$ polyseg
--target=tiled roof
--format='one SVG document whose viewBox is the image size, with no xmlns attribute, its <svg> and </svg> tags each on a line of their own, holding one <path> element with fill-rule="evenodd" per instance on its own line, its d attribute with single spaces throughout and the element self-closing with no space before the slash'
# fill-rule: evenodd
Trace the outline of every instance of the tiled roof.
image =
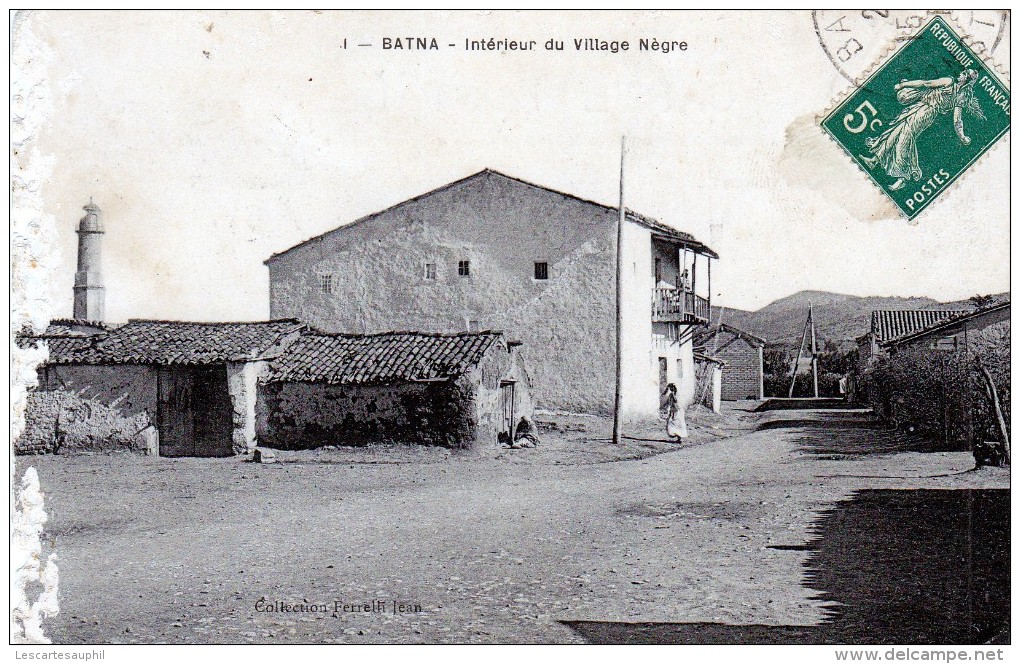
<svg viewBox="0 0 1020 664">
<path fill-rule="evenodd" d="M 205 323 L 174 321 L 133 320 L 115 329 L 88 337 L 78 337 L 43 334 L 30 339 L 47 341 L 50 349 L 49 363 L 93 364 L 205 364 L 275 357 L 279 353 L 288 337 L 295 337 L 303 327 L 298 321 L 291 319 L 259 322 Z"/>
<path fill-rule="evenodd" d="M 920 310 L 878 310 L 872 312 L 871 331 L 875 336 L 878 342 L 883 342 L 921 330 L 936 324 L 950 317 L 970 313 L 970 310 L 944 310 L 922 309 Z"/>
<path fill-rule="evenodd" d="M 44 334 L 47 336 L 87 336 L 103 332 L 111 329 L 110 326 L 98 321 L 90 321 L 82 319 L 53 319 L 49 324 Z"/>
<path fill-rule="evenodd" d="M 54 335 L 44 334 L 42 335 L 20 335 L 16 338 L 16 342 L 19 347 L 25 349 L 38 347 L 40 343 L 45 342 L 48 348 L 51 361 L 58 361 L 51 358 L 66 358 L 82 352 L 90 347 L 92 340 L 86 335 Z"/>
<path fill-rule="evenodd" d="M 954 328 L 958 324 L 983 316 L 996 313 L 1010 308 L 1011 302 L 1005 301 L 980 309 L 956 311 L 950 311 L 951 316 L 947 316 L 923 328 L 914 330 L 891 339 L 885 340 L 884 345 L 897 345 L 903 342 Z"/>
<path fill-rule="evenodd" d="M 395 332 L 371 335 L 352 335 L 306 332 L 270 365 L 269 381 L 290 382 L 325 382 L 335 384 L 378 384 L 455 378 L 478 364 L 486 353 L 502 336 L 499 332 L 447 334 L 430 334 L 414 332 Z"/>
</svg>

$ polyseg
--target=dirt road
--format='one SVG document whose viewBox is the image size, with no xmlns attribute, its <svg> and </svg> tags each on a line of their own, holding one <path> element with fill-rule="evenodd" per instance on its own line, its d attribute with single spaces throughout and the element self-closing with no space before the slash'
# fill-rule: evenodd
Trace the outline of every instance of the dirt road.
<svg viewBox="0 0 1020 664">
<path fill-rule="evenodd" d="M 769 428 L 645 459 L 586 465 L 513 463 L 503 459 L 450 457 L 440 462 L 407 464 L 293 462 L 262 466 L 233 459 L 156 459 L 122 456 L 20 458 L 19 471 L 32 464 L 39 472 L 51 517 L 48 530 L 60 559 L 61 614 L 47 624 L 54 642 L 278 642 L 327 643 L 486 642 L 513 643 L 651 641 L 690 642 L 821 642 L 844 639 L 879 643 L 906 610 L 920 626 L 944 619 L 965 625 L 964 639 L 984 639 L 997 630 L 1000 588 L 1008 608 L 1008 579 L 996 575 L 1003 548 L 1008 567 L 1008 536 L 991 548 L 956 528 L 942 539 L 939 528 L 958 517 L 973 525 L 975 495 L 995 508 L 1008 487 L 1008 472 L 973 471 L 969 453 L 915 453 L 859 415 L 831 414 L 808 418 L 788 412 Z M 908 515 L 935 503 L 922 489 L 991 489 L 984 492 L 940 492 L 932 495 L 967 496 L 963 512 L 955 501 L 941 513 L 924 517 L 935 558 L 959 540 L 971 556 L 927 586 L 903 589 L 885 573 L 893 569 L 907 579 L 931 562 L 917 556 L 909 518 L 882 522 L 889 488 L 919 499 L 891 506 L 891 514 Z M 889 557 L 885 568 L 868 568 L 872 585 L 890 599 L 863 604 L 867 583 L 853 549 L 873 560 L 876 541 Z M 852 505 L 870 505 L 853 530 L 837 528 Z M 924 609 L 934 598 L 953 598 L 945 616 Z M 831 627 L 858 609 L 865 612 L 840 632 Z M 985 584 L 983 605 L 974 607 L 974 583 Z M 984 534 L 1009 516 L 997 514 L 982 526 Z M 957 592 L 962 568 L 970 590 Z M 869 532 L 868 524 L 882 524 L 889 532 Z M 966 620 L 960 622 L 960 601 L 969 606 Z"/>
</svg>

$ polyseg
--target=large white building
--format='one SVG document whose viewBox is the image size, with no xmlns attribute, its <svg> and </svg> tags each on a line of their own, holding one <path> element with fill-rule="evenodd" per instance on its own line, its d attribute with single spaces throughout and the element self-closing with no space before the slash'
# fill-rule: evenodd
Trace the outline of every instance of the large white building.
<svg viewBox="0 0 1020 664">
<path fill-rule="evenodd" d="M 548 409 L 606 414 L 613 412 L 616 345 L 615 256 L 618 209 L 485 170 L 308 240 L 269 258 L 271 318 L 297 318 L 325 331 L 357 333 L 409 330 L 440 332 L 499 330 L 522 343 L 532 376 L 536 406 Z M 691 235 L 628 210 L 621 248 L 624 374 L 622 415 L 629 420 L 657 417 L 666 384 L 676 383 L 682 403 L 694 401 L 696 386 L 692 339 L 694 328 L 706 324 L 710 315 L 710 262 L 719 256 Z"/>
</svg>

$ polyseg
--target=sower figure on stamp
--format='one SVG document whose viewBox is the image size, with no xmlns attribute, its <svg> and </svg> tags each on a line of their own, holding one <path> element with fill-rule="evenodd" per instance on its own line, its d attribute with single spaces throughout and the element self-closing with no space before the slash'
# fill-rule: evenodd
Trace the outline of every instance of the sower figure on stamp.
<svg viewBox="0 0 1020 664">
<path fill-rule="evenodd" d="M 923 175 L 919 163 L 917 148 L 917 138 L 934 123 L 938 116 L 953 112 L 953 124 L 960 141 L 967 146 L 972 140 L 964 133 L 963 114 L 964 108 L 980 120 L 985 117 L 974 96 L 974 86 L 978 73 L 971 68 L 961 72 L 958 78 L 947 77 L 931 80 L 904 80 L 894 86 L 897 100 L 906 106 L 893 121 L 889 128 L 878 136 L 866 140 L 866 145 L 873 156 L 860 156 L 870 169 L 880 164 L 887 174 L 898 179 L 888 189 L 893 190 L 901 189 L 907 180 L 920 181 Z"/>
<path fill-rule="evenodd" d="M 667 398 L 665 406 L 666 410 L 667 426 L 667 434 L 671 439 L 675 439 L 682 443 L 688 437 L 688 433 L 684 410 L 679 404 L 677 397 L 677 389 L 674 383 L 667 384 Z"/>
</svg>

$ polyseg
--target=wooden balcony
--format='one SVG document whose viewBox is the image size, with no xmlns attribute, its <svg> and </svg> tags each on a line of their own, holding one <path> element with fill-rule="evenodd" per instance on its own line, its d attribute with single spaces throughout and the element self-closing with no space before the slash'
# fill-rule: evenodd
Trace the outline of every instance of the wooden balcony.
<svg viewBox="0 0 1020 664">
<path fill-rule="evenodd" d="M 710 319 L 710 303 L 708 299 L 697 295 L 689 290 L 683 291 L 665 288 L 654 288 L 652 296 L 652 322 L 668 322 L 697 324 L 708 323 Z"/>
</svg>

